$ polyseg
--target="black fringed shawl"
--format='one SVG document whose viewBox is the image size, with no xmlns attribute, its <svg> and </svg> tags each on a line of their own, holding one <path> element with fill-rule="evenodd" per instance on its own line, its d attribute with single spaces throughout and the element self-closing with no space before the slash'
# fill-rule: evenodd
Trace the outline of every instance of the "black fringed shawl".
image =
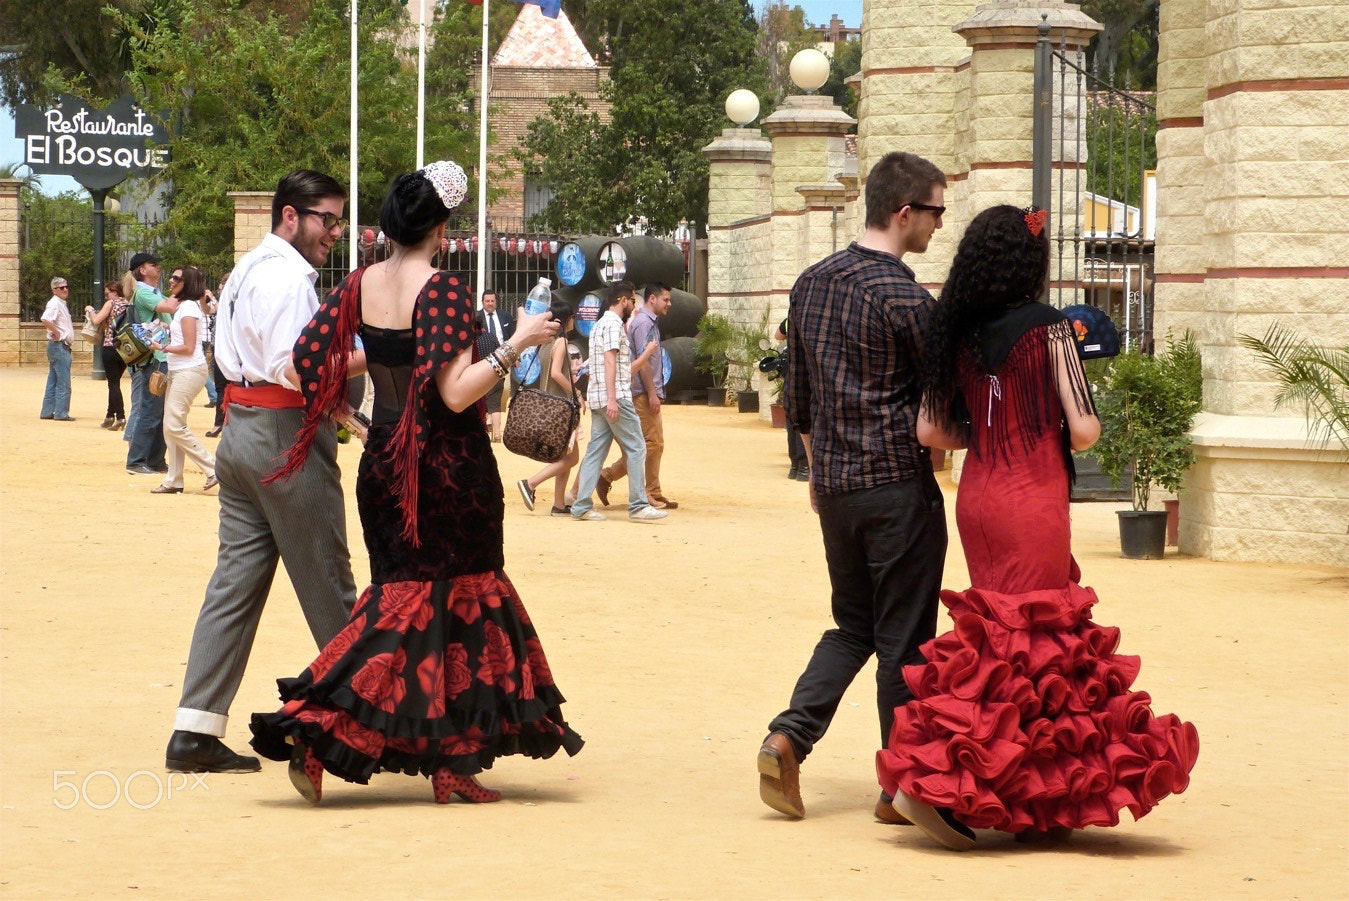
<svg viewBox="0 0 1349 901">
<path fill-rule="evenodd" d="M 394 466 L 397 499 L 403 514 L 402 537 L 414 547 L 420 547 L 417 524 L 419 464 L 430 427 L 431 404 L 441 404 L 434 375 L 463 351 L 475 347 L 472 295 L 461 277 L 441 270 L 430 277 L 414 305 L 412 325 L 418 346 L 407 401 L 387 449 Z M 306 420 L 294 443 L 286 452 L 283 465 L 264 480 L 268 482 L 295 473 L 304 463 L 319 426 L 334 413 L 344 410 L 347 396 L 348 359 L 360 327 L 360 287 L 365 267 L 351 272 L 327 297 L 294 346 L 294 360 L 306 401 Z"/>
<path fill-rule="evenodd" d="M 1041 303 L 1027 303 L 983 324 L 976 337 L 978 352 L 969 347 L 961 354 L 960 372 L 961 406 L 970 411 L 971 418 L 982 418 L 984 422 L 971 422 L 968 430 L 969 448 L 977 457 L 1011 460 L 1017 439 L 1008 423 L 1008 411 L 1014 407 L 1020 424 L 1021 451 L 1030 451 L 1037 435 L 1055 427 L 1060 430 L 1064 458 L 1070 481 L 1076 476 L 1059 390 L 1057 371 L 1062 360 L 1069 359 L 1070 389 L 1079 413 L 1094 413 L 1094 407 L 1085 375 L 1077 356 L 1076 343 L 1070 322 L 1056 309 Z M 1006 377 L 1017 372 L 1016 380 Z"/>
</svg>

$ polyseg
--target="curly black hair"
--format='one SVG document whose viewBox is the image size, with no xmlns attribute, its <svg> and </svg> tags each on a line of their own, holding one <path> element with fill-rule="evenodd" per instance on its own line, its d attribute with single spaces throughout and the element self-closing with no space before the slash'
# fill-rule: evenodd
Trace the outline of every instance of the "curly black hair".
<svg viewBox="0 0 1349 901">
<path fill-rule="evenodd" d="M 970 348 L 979 362 L 987 369 L 980 350 L 979 337 L 983 324 L 1011 309 L 1035 300 L 1042 293 L 1049 267 L 1049 239 L 1042 224 L 1037 236 L 1028 223 L 1029 210 L 1000 204 L 983 211 L 972 220 L 963 235 L 926 335 L 923 377 L 924 407 L 935 424 L 957 429 L 963 416 L 953 408 L 957 397 L 956 363 L 962 349 Z"/>
</svg>

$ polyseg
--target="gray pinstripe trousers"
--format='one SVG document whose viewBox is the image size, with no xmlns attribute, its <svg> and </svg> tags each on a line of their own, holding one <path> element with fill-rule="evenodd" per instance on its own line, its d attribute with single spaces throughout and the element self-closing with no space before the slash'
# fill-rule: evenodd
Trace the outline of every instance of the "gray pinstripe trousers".
<svg viewBox="0 0 1349 901">
<path fill-rule="evenodd" d="M 303 420 L 303 410 L 274 410 L 232 404 L 217 455 L 220 508 L 218 560 L 194 629 L 175 729 L 224 737 L 228 710 L 239 688 L 279 560 L 283 561 L 316 644 L 321 648 L 347 623 L 356 597 L 347 544 L 344 502 L 337 464 L 335 430 L 320 428 L 304 468 L 290 478 L 264 485 L 260 481 L 278 465 L 279 456 L 292 444 Z"/>
</svg>

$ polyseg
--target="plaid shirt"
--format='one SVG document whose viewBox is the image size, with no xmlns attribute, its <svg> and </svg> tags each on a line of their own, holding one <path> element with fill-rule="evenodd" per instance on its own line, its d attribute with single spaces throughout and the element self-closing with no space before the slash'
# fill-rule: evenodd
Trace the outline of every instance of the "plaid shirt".
<svg viewBox="0 0 1349 901">
<path fill-rule="evenodd" d="M 789 376 L 784 389 L 786 406 L 802 436 L 810 435 L 815 489 L 822 494 L 837 494 L 899 481 L 930 468 L 930 454 L 916 439 L 922 338 L 936 300 L 915 281 L 914 272 L 897 257 L 853 244 L 805 270 L 793 287 L 790 300 L 788 339 Z"/>
<path fill-rule="evenodd" d="M 606 383 L 607 360 L 604 351 L 617 349 L 615 388 L 615 400 L 632 399 L 631 384 L 631 354 L 629 340 L 622 320 L 611 308 L 596 322 L 590 337 L 590 379 L 587 390 L 587 403 L 592 409 L 603 410 L 608 402 Z"/>
</svg>

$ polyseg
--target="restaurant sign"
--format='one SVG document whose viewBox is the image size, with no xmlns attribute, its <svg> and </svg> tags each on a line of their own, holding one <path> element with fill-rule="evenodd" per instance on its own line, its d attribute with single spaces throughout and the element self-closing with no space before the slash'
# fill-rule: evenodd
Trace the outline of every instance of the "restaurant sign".
<svg viewBox="0 0 1349 901">
<path fill-rule="evenodd" d="M 90 107 L 78 98 L 60 94 L 54 106 L 43 108 L 23 103 L 16 111 L 16 134 L 24 143 L 24 162 L 37 174 L 68 175 L 91 191 L 111 189 L 133 173 L 147 174 L 165 167 L 169 158 L 167 133 L 125 94 L 103 109 Z"/>
</svg>

